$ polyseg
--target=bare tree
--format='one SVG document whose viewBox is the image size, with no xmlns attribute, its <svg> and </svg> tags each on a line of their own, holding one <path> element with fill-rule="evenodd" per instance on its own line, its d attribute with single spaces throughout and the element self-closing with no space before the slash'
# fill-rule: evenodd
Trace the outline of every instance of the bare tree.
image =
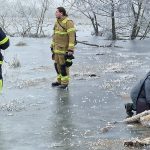
<svg viewBox="0 0 150 150">
<path fill-rule="evenodd" d="M 17 26 L 21 26 L 19 27 L 22 31 L 21 32 L 21 36 L 25 37 L 26 36 L 31 36 L 31 29 L 32 29 L 34 25 L 33 26 L 32 11 L 33 11 L 32 8 L 26 6 L 25 8 L 24 5 L 23 6 L 22 1 L 18 0 L 16 4 L 18 9 L 16 10 L 19 15 L 18 17 L 21 19 L 19 21 L 17 17 L 16 22 L 17 23 L 16 26 L 18 28 Z"/>
<path fill-rule="evenodd" d="M 149 22 L 142 37 L 139 39 L 141 40 L 145 38 L 150 31 L 150 22 Z"/>
<path fill-rule="evenodd" d="M 112 26 L 112 40 L 116 40 L 116 31 L 115 18 L 115 5 L 113 0 L 111 0 L 111 12 Z"/>
<path fill-rule="evenodd" d="M 64 0 L 64 2 L 68 2 L 70 5 L 70 9 L 72 9 L 77 12 L 79 12 L 83 15 L 85 16 L 90 20 L 94 30 L 94 35 L 98 36 L 99 34 L 99 25 L 98 23 L 96 10 L 94 10 L 93 3 L 91 0 L 71 0 L 73 1 L 68 0 Z"/>
<path fill-rule="evenodd" d="M 37 25 L 35 36 L 38 37 L 39 35 L 43 35 L 44 37 L 43 25 L 45 17 L 45 15 L 49 7 L 49 0 L 41 0 L 41 4 L 39 17 L 37 17 L 37 22 L 36 27 Z"/>
<path fill-rule="evenodd" d="M 46 14 L 49 8 L 50 3 L 49 0 L 42 0 L 37 2 L 36 0 L 25 0 L 27 1 L 16 0 L 14 4 L 13 5 L 14 10 L 12 12 L 12 25 L 16 31 L 18 33 L 13 33 L 19 35 L 20 35 L 24 37 L 27 36 L 38 37 L 45 36 L 44 33 L 43 27 L 45 26 L 44 21 L 46 17 Z"/>
<path fill-rule="evenodd" d="M 147 18 L 146 15 L 145 11 L 146 12 L 148 8 L 149 10 L 148 4 L 150 4 L 148 0 L 133 0 L 132 2 L 132 6 L 131 8 L 133 16 L 133 23 L 131 35 L 131 39 L 133 40 L 139 35 L 140 31 L 143 27 L 145 28 L 144 31 L 144 36 L 146 36 L 148 32 L 149 29 L 149 21 L 147 26 L 145 26 Z M 148 20 L 150 19 L 148 16 Z"/>
<path fill-rule="evenodd" d="M 62 6 L 66 5 L 67 11 L 73 13 L 75 16 L 77 11 L 78 15 L 82 15 L 86 17 L 92 27 L 93 27 L 94 35 L 99 36 L 97 35 L 102 35 L 110 39 L 115 40 L 119 38 L 126 37 L 130 37 L 132 40 L 138 37 L 143 39 L 149 35 L 150 31 L 150 22 L 149 24 L 150 16 L 150 0 L 61 0 L 60 2 Z M 46 31 L 47 27 L 51 25 L 46 19 L 50 19 L 48 13 L 53 12 L 48 8 L 57 7 L 57 6 L 54 0 L 38 0 L 40 1 L 34 0 L 16 0 L 12 3 L 8 0 L 0 0 L 1 5 L 0 6 L 1 11 L 0 12 L 0 25 L 7 34 L 23 36 L 23 37 L 28 36 L 40 37 L 45 36 Z"/>
<path fill-rule="evenodd" d="M 9 7 L 10 9 L 9 5 L 6 4 L 8 4 L 7 0 L 0 0 L 1 5 L 0 6 L 1 11 L 0 12 L 0 26 L 4 31 L 5 33 L 9 35 L 11 33 L 8 31 L 8 27 L 11 26 L 11 22 L 9 18 L 10 16 L 10 12 L 8 12 Z M 7 7 L 4 6 L 8 5 L 7 6 Z"/>
<path fill-rule="evenodd" d="M 72 1 L 68 0 L 64 0 L 71 4 L 75 4 L 73 5 L 74 7 L 73 8 L 85 16 L 90 20 L 94 30 L 94 35 L 99 35 L 100 31 L 99 30 L 100 27 L 105 26 L 105 32 L 111 31 L 111 39 L 115 41 L 118 37 L 117 33 L 122 34 L 116 30 L 122 31 L 123 32 L 127 34 L 125 35 L 132 38 L 130 39 L 134 39 L 140 34 L 147 35 L 149 32 L 149 21 L 148 23 L 146 22 L 150 19 L 147 14 L 147 17 L 146 14 L 146 10 L 150 10 L 150 1 L 148 0 L 76 0 Z M 106 18 L 106 20 L 109 20 L 109 22 L 100 21 L 105 19 L 104 18 Z M 129 30 L 130 26 L 133 29 Z M 126 35 L 129 33 L 131 35 Z M 130 20 L 130 23 L 127 21 Z"/>
<path fill-rule="evenodd" d="M 142 9 L 142 3 L 144 2 L 141 1 L 136 2 L 138 3 L 133 2 L 132 5 L 132 10 L 134 18 L 134 22 L 132 30 L 131 37 L 132 40 L 136 38 L 139 32 L 140 28 L 140 26 L 138 24 Z M 137 10 L 136 12 L 135 5 L 137 5 Z M 144 8 L 143 11 L 144 13 Z"/>
<path fill-rule="evenodd" d="M 97 0 L 76 0 L 76 5 L 74 5 L 79 12 L 80 12 L 89 19 L 90 19 L 91 22 L 94 30 L 94 34 L 97 36 L 101 34 L 99 30 L 100 24 L 101 26 L 100 20 L 104 20 L 104 18 L 110 18 L 111 26 L 111 34 L 112 34 L 111 38 L 112 40 L 116 40 L 117 39 L 116 30 L 116 26 L 115 19 L 116 17 L 115 12 L 117 12 L 119 7 L 124 4 L 123 1 L 119 0 Z M 105 24 L 107 24 L 108 29 L 109 28 L 108 25 L 109 25 L 106 21 Z"/>
</svg>

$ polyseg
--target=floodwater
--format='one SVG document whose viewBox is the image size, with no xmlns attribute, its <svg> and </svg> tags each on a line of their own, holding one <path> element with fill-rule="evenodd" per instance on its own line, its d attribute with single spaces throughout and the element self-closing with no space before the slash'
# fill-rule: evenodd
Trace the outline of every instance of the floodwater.
<svg viewBox="0 0 150 150">
<path fill-rule="evenodd" d="M 145 138 L 149 136 L 150 132 L 149 128 L 143 127 L 137 124 L 128 125 L 121 122 L 126 116 L 124 108 L 124 104 L 130 101 L 129 94 L 132 87 L 135 83 L 138 80 L 149 71 L 150 63 L 149 40 L 141 41 L 120 41 L 113 43 L 115 46 L 110 48 L 94 47 L 78 44 L 76 49 L 74 63 L 71 69 L 71 79 L 68 91 L 51 87 L 51 82 L 53 82 L 56 76 L 51 57 L 49 46 L 49 39 L 15 38 L 11 38 L 11 47 L 3 53 L 5 60 L 3 66 L 4 86 L 2 94 L 0 97 L 0 150 L 88 150 L 128 150 L 129 148 L 124 147 L 123 142 L 134 138 Z M 101 45 L 108 45 L 112 42 L 95 38 L 86 37 L 85 40 Z M 14 68 L 13 63 L 14 59 L 18 60 L 21 66 Z M 28 45 L 20 46 L 16 46 L 16 44 L 21 41 Z M 141 149 L 148 149 L 148 147 L 140 148 Z"/>
</svg>

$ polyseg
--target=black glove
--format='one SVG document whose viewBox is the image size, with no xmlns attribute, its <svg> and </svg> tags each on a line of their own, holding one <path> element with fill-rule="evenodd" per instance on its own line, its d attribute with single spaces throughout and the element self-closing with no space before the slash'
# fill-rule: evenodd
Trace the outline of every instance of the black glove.
<svg viewBox="0 0 150 150">
<path fill-rule="evenodd" d="M 66 67 L 68 67 L 72 66 L 73 62 L 72 63 L 72 59 L 74 59 L 74 56 L 72 55 L 68 55 L 68 53 L 66 53 L 65 56 L 66 63 Z"/>
<path fill-rule="evenodd" d="M 53 47 L 50 47 L 50 48 L 53 53 Z"/>
<path fill-rule="evenodd" d="M 55 55 L 56 54 L 52 53 L 52 60 L 55 60 Z"/>
<path fill-rule="evenodd" d="M 68 55 L 68 53 L 65 54 L 65 58 L 66 60 L 69 59 L 71 60 L 74 59 L 76 58 L 72 55 Z"/>
<path fill-rule="evenodd" d="M 72 50 L 68 50 L 67 54 L 69 55 L 73 55 L 74 53 L 74 51 Z"/>
<path fill-rule="evenodd" d="M 3 56 L 1 52 L 0 53 L 0 61 L 3 61 Z"/>
</svg>

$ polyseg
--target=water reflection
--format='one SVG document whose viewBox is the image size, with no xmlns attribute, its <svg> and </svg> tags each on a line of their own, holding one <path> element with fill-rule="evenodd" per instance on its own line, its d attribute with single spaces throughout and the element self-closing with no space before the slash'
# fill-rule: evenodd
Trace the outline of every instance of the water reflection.
<svg viewBox="0 0 150 150">
<path fill-rule="evenodd" d="M 0 127 L 0 150 L 4 150 L 5 149 L 4 138 L 3 139 L 4 134 L 3 136 L 3 131 L 1 131 L 1 124 Z"/>
<path fill-rule="evenodd" d="M 73 145 L 72 141 L 73 135 L 73 128 L 74 128 L 72 123 L 71 110 L 71 101 L 69 93 L 69 91 L 62 90 L 58 89 L 56 99 L 55 98 L 56 104 L 56 112 L 54 118 L 54 122 L 53 128 L 54 128 L 52 132 L 53 134 L 54 145 L 52 146 L 56 148 L 61 147 L 61 150 L 68 150 L 73 149 Z"/>
<path fill-rule="evenodd" d="M 131 126 L 132 127 L 128 128 L 129 133 L 130 131 L 131 137 L 137 138 L 136 137 L 146 138 L 149 137 L 150 132 L 149 128 L 145 127 L 144 127 L 140 124 L 131 124 Z"/>
</svg>

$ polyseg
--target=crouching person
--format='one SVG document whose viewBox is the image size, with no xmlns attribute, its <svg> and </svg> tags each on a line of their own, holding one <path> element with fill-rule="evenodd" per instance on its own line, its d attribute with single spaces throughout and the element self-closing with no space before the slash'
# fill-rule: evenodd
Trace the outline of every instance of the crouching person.
<svg viewBox="0 0 150 150">
<path fill-rule="evenodd" d="M 143 79 L 142 79 L 135 85 L 131 91 L 130 95 L 132 102 L 133 103 L 129 103 L 125 104 L 125 106 L 126 112 L 129 117 L 133 116 L 133 111 L 136 111 L 136 114 L 138 114 L 146 110 L 150 110 L 150 73 L 149 71 Z"/>
<path fill-rule="evenodd" d="M 0 27 L 0 93 L 1 93 L 3 85 L 2 71 L 3 57 L 1 51 L 2 50 L 4 50 L 9 47 L 9 39 Z"/>
</svg>

